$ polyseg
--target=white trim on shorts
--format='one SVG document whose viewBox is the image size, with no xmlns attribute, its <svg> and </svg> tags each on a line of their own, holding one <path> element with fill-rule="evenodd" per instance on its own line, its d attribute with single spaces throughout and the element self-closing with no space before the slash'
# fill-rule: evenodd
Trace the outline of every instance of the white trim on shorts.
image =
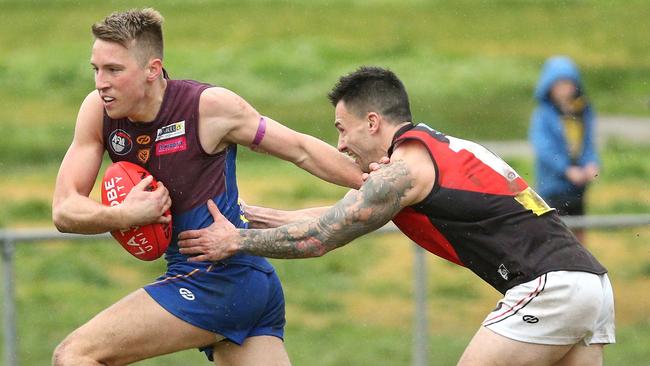
<svg viewBox="0 0 650 366">
<path fill-rule="evenodd" d="M 497 304 L 496 308 L 485 318 L 483 325 L 498 334 L 511 339 L 529 343 L 553 345 L 568 345 L 582 342 L 586 345 L 598 343 L 602 344 L 615 343 L 614 304 L 612 289 L 607 274 L 599 275 L 585 272 L 567 271 L 556 271 L 544 274 L 531 281 L 516 286 L 507 291 L 505 295 Z"/>
</svg>

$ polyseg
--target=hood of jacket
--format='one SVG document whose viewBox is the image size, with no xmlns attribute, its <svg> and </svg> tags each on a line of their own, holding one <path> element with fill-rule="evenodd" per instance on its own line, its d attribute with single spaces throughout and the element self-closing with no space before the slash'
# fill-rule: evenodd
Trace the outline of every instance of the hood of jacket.
<svg viewBox="0 0 650 366">
<path fill-rule="evenodd" d="M 535 90 L 534 97 L 540 102 L 549 102 L 550 104 L 549 92 L 553 84 L 557 81 L 563 79 L 571 80 L 577 85 L 580 94 L 584 94 L 584 90 L 579 70 L 574 62 L 569 57 L 563 56 L 555 56 L 550 58 L 544 63 L 540 77 Z"/>
</svg>

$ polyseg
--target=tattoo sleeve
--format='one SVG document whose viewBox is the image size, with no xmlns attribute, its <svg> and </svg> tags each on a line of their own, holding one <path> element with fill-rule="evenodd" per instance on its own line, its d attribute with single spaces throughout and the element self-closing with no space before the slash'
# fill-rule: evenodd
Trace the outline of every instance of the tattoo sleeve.
<svg viewBox="0 0 650 366">
<path fill-rule="evenodd" d="M 330 251 L 346 244 L 356 238 L 379 228 L 392 219 L 402 209 L 401 200 L 413 186 L 412 176 L 406 164 L 400 159 L 373 173 L 359 191 L 351 191 L 342 199 L 318 218 L 286 225 L 274 229 L 254 230 L 240 230 L 241 242 L 241 251 L 254 255 L 275 258 L 301 258 L 321 256 Z"/>
</svg>

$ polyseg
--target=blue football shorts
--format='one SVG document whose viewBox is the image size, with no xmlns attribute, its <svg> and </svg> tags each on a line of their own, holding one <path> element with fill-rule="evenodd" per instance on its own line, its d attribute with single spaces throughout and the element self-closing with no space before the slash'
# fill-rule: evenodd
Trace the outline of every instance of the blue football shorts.
<svg viewBox="0 0 650 366">
<path fill-rule="evenodd" d="M 169 265 L 167 272 L 156 281 L 144 287 L 148 294 L 165 309 L 182 320 L 197 327 L 222 335 L 228 340 L 240 346 L 247 337 L 267 335 L 283 339 L 285 322 L 285 301 L 280 281 L 272 267 L 264 268 L 255 265 L 211 263 L 205 262 L 198 263 L 178 262 Z M 212 347 L 200 349 L 212 360 Z"/>
</svg>

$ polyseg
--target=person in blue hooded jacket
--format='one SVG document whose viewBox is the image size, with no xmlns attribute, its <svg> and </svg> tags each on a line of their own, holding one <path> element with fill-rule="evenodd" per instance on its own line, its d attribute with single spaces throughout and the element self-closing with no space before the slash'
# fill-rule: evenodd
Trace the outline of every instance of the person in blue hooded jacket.
<svg viewBox="0 0 650 366">
<path fill-rule="evenodd" d="M 584 215 L 585 197 L 586 186 L 598 176 L 600 163 L 594 140 L 594 132 L 595 118 L 593 108 L 586 97 L 582 80 L 577 66 L 570 58 L 563 56 L 553 56 L 545 62 L 534 94 L 538 104 L 532 115 L 529 136 L 536 155 L 535 167 L 536 173 L 536 190 L 550 206 L 556 208 L 561 215 Z M 584 245 L 584 234 L 582 230 L 573 230 L 577 237 Z"/>
</svg>

